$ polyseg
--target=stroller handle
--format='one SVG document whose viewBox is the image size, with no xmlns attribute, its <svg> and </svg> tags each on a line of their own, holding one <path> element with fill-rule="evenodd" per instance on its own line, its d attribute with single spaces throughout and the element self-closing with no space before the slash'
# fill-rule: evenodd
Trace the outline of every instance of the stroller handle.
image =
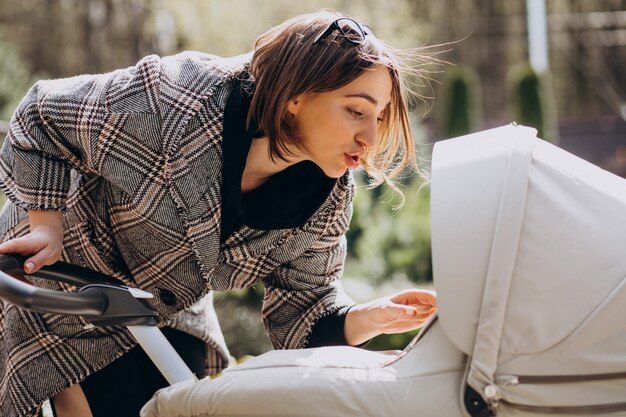
<svg viewBox="0 0 626 417">
<path fill-rule="evenodd" d="M 23 267 L 25 258 L 21 256 L 0 254 L 0 298 L 26 309 L 49 313 L 69 315 L 100 316 L 105 312 L 108 304 L 108 298 L 106 294 L 95 288 L 76 293 L 68 293 L 38 288 L 23 281 L 17 277 L 22 278 L 24 274 Z M 40 271 L 30 274 L 37 277 L 50 279 L 58 275 L 65 275 L 64 269 L 54 268 L 47 271 L 48 267 L 44 267 Z M 72 284 L 71 279 L 58 279 Z M 65 263 L 62 267 L 68 268 Z"/>
<path fill-rule="evenodd" d="M 144 305 L 138 298 L 151 298 L 152 294 L 139 290 L 126 287 L 119 280 L 95 271 L 62 262 L 58 262 L 53 265 L 44 267 L 29 276 L 67 283 L 80 287 L 79 292 L 71 293 L 38 288 L 24 281 L 23 265 L 26 258 L 20 255 L 0 254 L 0 298 L 25 309 L 40 312 L 67 315 L 82 316 L 88 321 L 98 326 L 119 324 L 128 325 L 156 325 L 156 313 Z"/>
</svg>

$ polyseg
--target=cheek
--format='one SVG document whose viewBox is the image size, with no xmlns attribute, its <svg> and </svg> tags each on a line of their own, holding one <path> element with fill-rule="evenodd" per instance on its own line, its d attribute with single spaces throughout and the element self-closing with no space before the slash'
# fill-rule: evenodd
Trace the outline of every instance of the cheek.
<svg viewBox="0 0 626 417">
<path fill-rule="evenodd" d="M 319 109 L 316 111 L 309 112 L 297 120 L 298 128 L 305 138 L 315 141 L 327 139 L 335 140 L 347 129 L 348 125 L 346 118 L 338 111 L 327 110 L 323 109 Z"/>
<path fill-rule="evenodd" d="M 327 117 L 327 118 L 319 122 L 316 134 L 311 136 L 312 146 L 317 149 L 318 153 L 330 155 L 335 155 L 339 149 L 345 151 L 346 144 L 352 140 L 349 125 L 346 121 L 336 117 Z"/>
<path fill-rule="evenodd" d="M 330 140 L 341 141 L 351 130 L 351 121 L 346 117 L 344 113 L 339 110 L 335 111 L 328 111 L 318 117 L 316 123 L 319 128 Z"/>
</svg>

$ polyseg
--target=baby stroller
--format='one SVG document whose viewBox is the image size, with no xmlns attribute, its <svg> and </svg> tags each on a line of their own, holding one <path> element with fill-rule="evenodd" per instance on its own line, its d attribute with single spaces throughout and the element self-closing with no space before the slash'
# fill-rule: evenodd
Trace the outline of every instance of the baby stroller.
<svg viewBox="0 0 626 417">
<path fill-rule="evenodd" d="M 404 351 L 372 352 L 350 347 L 335 347 L 269 352 L 225 371 L 218 379 L 196 381 L 192 378 L 159 391 L 141 412 L 144 417 L 187 416 L 295 416 L 301 417 L 394 416 L 454 417 L 459 416 L 552 416 L 557 415 L 626 416 L 626 185 L 625 181 L 537 138 L 533 129 L 512 125 L 437 143 L 433 155 L 431 194 L 431 215 L 434 279 L 438 294 L 439 311 Z M 20 297 L 7 296 L 10 278 L 2 275 L 2 296 L 18 303 Z M 20 304 L 37 310 L 53 295 L 46 293 L 44 298 Z M 133 298 L 133 290 L 123 289 Z"/>
</svg>

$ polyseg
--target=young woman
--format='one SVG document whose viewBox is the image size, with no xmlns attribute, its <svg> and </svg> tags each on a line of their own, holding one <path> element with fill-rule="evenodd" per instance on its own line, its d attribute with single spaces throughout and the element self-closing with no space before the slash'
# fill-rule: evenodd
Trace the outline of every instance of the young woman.
<svg viewBox="0 0 626 417">
<path fill-rule="evenodd" d="M 396 50 L 375 37 L 368 28 L 337 12 L 326 11 L 294 17 L 257 38 L 252 54 L 228 59 L 188 52 L 171 57 L 148 56 L 133 67 L 105 74 L 39 82 L 32 88 L 15 113 L 0 158 L 1 187 L 10 200 L 0 216 L 1 252 L 26 254 L 25 272 L 32 272 L 60 260 L 98 270 L 155 295 L 149 302 L 157 312 L 169 338 L 200 376 L 217 372 L 228 363 L 228 354 L 212 305 L 211 291 L 248 287 L 261 280 L 266 287 L 262 317 L 275 348 L 299 348 L 334 344 L 359 345 L 379 334 L 402 332 L 420 327 L 435 310 L 435 299 L 428 291 L 410 290 L 356 306 L 339 284 L 346 252 L 345 234 L 349 225 L 354 188 L 351 170 L 363 166 L 378 182 L 389 181 L 407 165 L 416 165 L 402 84 L 404 68 Z M 52 397 L 56 415 L 133 416 L 154 391 L 165 384 L 123 327 L 88 328 L 82 319 L 24 311 L 2 303 L 0 349 L 0 398 L 3 417 L 36 415 L 42 402 Z M 66 285 L 33 280 L 38 285 L 71 291 Z"/>
</svg>

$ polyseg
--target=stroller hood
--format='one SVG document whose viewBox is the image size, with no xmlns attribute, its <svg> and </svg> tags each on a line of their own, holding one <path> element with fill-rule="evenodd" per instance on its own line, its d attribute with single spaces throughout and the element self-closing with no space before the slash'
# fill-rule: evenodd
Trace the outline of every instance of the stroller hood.
<svg viewBox="0 0 626 417">
<path fill-rule="evenodd" d="M 434 279 L 437 290 L 441 324 L 448 338 L 462 351 L 471 356 L 468 384 L 483 394 L 486 387 L 495 385 L 486 396 L 502 396 L 496 380 L 506 374 L 558 375 L 612 373 L 626 370 L 626 181 L 537 138 L 534 129 L 512 125 L 437 143 L 433 154 L 431 210 Z"/>
</svg>

